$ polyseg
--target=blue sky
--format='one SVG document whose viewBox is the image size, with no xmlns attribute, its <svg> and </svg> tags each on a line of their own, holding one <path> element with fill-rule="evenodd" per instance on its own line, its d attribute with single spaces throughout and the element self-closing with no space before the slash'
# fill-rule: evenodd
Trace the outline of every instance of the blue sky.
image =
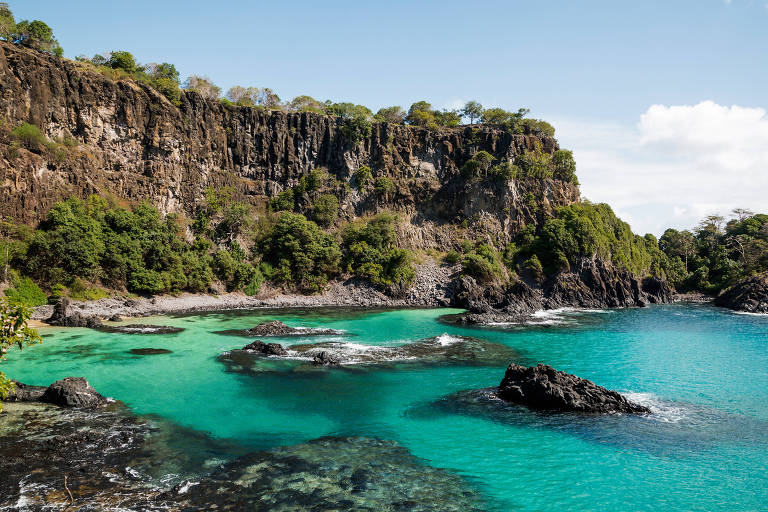
<svg viewBox="0 0 768 512">
<path fill-rule="evenodd" d="M 768 106 L 768 0 L 565 1 L 391 2 L 330 1 L 257 2 L 137 1 L 130 2 L 26 0 L 9 3 L 17 18 L 40 18 L 52 26 L 68 57 L 114 50 L 130 50 L 140 62 L 163 61 L 173 62 L 184 76 L 193 73 L 206 74 L 225 90 L 232 85 L 271 87 L 285 100 L 300 94 L 365 104 L 373 109 L 398 103 L 404 107 L 423 99 L 443 108 L 471 99 L 508 109 L 531 108 L 532 115 L 554 121 L 562 145 L 575 149 L 584 196 L 609 203 L 639 231 L 658 231 L 663 222 L 686 227 L 703 211 L 743 205 L 758 208 L 757 197 L 722 198 L 714 184 L 702 191 L 698 207 L 681 200 L 690 190 L 667 190 L 681 201 L 659 197 L 656 204 L 611 199 L 629 185 L 622 172 L 644 173 L 636 164 L 645 160 L 657 182 L 675 159 L 685 160 L 681 147 L 667 155 L 674 134 L 662 142 L 644 134 L 640 119 L 653 106 L 695 106 L 706 100 L 728 108 L 734 105 L 760 110 Z M 675 110 L 676 115 L 695 116 L 706 110 L 720 116 L 724 112 L 705 108 L 699 111 Z M 708 133 L 699 146 L 708 147 L 717 133 Z M 760 133 L 768 119 L 757 115 L 757 129 Z M 683 170 L 695 181 L 697 170 L 689 166 Z M 611 159 L 615 174 L 604 168 Z M 725 112 L 730 122 L 740 118 Z M 601 158 L 600 148 L 611 150 Z M 657 196 L 666 190 L 660 183 Z"/>
</svg>

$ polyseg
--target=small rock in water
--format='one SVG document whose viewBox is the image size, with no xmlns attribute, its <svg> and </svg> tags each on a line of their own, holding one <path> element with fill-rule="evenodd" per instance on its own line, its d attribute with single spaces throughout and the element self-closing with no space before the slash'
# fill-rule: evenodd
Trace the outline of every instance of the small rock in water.
<svg viewBox="0 0 768 512">
<path fill-rule="evenodd" d="M 243 347 L 242 350 L 258 352 L 267 355 L 280 355 L 278 356 L 286 355 L 287 353 L 286 349 L 281 345 L 277 343 L 266 343 L 259 340 L 256 340 L 251 343 Z"/>
<path fill-rule="evenodd" d="M 588 380 L 555 369 L 548 365 L 540 364 L 534 367 L 526 367 L 512 363 L 507 369 L 505 375 L 498 388 L 499 397 L 509 402 L 524 405 L 530 408 L 571 412 L 598 413 L 635 413 L 642 414 L 652 412 L 648 408 L 631 402 L 619 393 L 599 386 Z"/>
<path fill-rule="evenodd" d="M 322 365 L 327 366 L 332 365 L 336 365 L 340 364 L 339 359 L 335 357 L 327 351 L 323 351 L 314 356 L 313 360 L 313 364 L 318 365 Z"/>
<path fill-rule="evenodd" d="M 66 407 L 94 407 L 106 403 L 106 398 L 99 394 L 88 382 L 84 377 L 68 377 L 67 378 L 57 381 L 50 385 L 43 394 L 39 401 L 41 401 Z"/>
<path fill-rule="evenodd" d="M 140 355 L 150 355 L 169 354 L 173 352 L 167 349 L 155 348 L 139 348 L 137 349 L 131 349 L 130 352 L 131 354 Z"/>
<path fill-rule="evenodd" d="M 130 325 L 118 326 L 110 326 L 102 327 L 101 330 L 108 332 L 130 334 L 172 334 L 184 331 L 184 329 L 179 327 L 144 324 L 128 324 Z"/>
<path fill-rule="evenodd" d="M 342 331 L 332 329 L 318 328 L 301 328 L 291 327 L 280 321 L 265 322 L 245 331 L 247 335 L 258 336 L 281 336 L 314 335 L 335 335 L 342 334 Z"/>
</svg>

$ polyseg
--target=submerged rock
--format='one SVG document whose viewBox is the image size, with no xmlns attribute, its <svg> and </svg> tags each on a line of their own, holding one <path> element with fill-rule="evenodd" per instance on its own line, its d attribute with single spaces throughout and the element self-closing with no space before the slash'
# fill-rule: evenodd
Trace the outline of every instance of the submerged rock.
<svg viewBox="0 0 768 512">
<path fill-rule="evenodd" d="M 184 331 L 184 328 L 170 326 L 166 326 L 146 324 L 130 324 L 122 326 L 103 326 L 98 329 L 106 332 L 132 334 L 169 334 L 178 333 Z"/>
<path fill-rule="evenodd" d="M 135 355 L 154 355 L 169 354 L 173 352 L 167 349 L 155 348 L 139 348 L 135 349 L 131 349 L 129 352 Z"/>
<path fill-rule="evenodd" d="M 243 347 L 242 350 L 255 352 L 266 355 L 276 355 L 280 356 L 288 354 L 287 353 L 286 349 L 281 345 L 277 343 L 266 343 L 259 340 L 256 340 L 251 343 Z"/>
<path fill-rule="evenodd" d="M 505 375 L 498 388 L 498 396 L 506 401 L 526 406 L 531 408 L 569 412 L 598 413 L 651 413 L 649 408 L 633 403 L 617 392 L 599 386 L 588 380 L 555 369 L 548 365 L 540 364 L 534 367 L 526 367 L 512 363 L 507 369 Z"/>
<path fill-rule="evenodd" d="M 301 444 L 243 454 L 240 448 L 227 446 L 201 433 L 136 417 L 117 404 L 110 408 L 89 411 L 57 408 L 44 404 L 7 404 L 0 426 L 0 509 L 17 510 L 22 502 L 24 510 L 215 510 L 229 511 L 252 510 L 287 511 L 304 510 L 326 511 L 351 510 L 467 511 L 483 510 L 484 506 L 477 492 L 461 477 L 445 470 L 431 467 L 394 442 L 360 437 L 325 437 Z M 206 464 L 212 453 L 229 461 L 212 467 Z"/>
<path fill-rule="evenodd" d="M 248 336 L 297 336 L 320 335 L 337 335 L 342 334 L 344 332 L 332 329 L 317 328 L 291 327 L 280 321 L 265 322 L 245 331 Z"/>
<path fill-rule="evenodd" d="M 742 281 L 720 294 L 715 300 L 715 305 L 745 312 L 768 314 L 768 271 L 748 278 Z"/>
<path fill-rule="evenodd" d="M 45 321 L 51 325 L 65 327 L 82 327 L 95 328 L 102 327 L 102 322 L 100 318 L 93 316 L 86 316 L 72 306 L 68 298 L 63 297 L 55 304 L 53 314 Z"/>
</svg>

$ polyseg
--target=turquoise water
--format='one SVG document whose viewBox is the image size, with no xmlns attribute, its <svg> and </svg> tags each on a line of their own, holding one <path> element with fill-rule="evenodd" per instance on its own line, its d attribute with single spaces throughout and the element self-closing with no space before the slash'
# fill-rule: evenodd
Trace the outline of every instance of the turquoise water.
<svg viewBox="0 0 768 512">
<path fill-rule="evenodd" d="M 186 328 L 182 333 L 158 336 L 107 334 L 85 329 L 45 329 L 44 344 L 11 354 L 2 370 L 21 381 L 42 386 L 69 375 L 84 376 L 103 394 L 121 399 L 138 414 L 151 414 L 255 448 L 292 444 L 327 435 L 361 435 L 395 440 L 432 465 L 448 468 L 466 477 L 488 500 L 490 509 L 534 511 L 563 507 L 567 510 L 768 510 L 768 317 L 741 315 L 702 305 L 675 305 L 608 312 L 566 312 L 540 318 L 542 325 L 485 329 L 457 327 L 437 321 L 447 310 L 355 311 L 304 310 L 233 312 L 174 317 L 155 317 L 141 321 Z M 286 343 L 335 340 L 364 345 L 398 345 L 445 333 L 478 337 L 515 348 L 522 364 L 543 362 L 628 394 L 657 411 L 649 418 L 607 418 L 551 417 L 520 412 L 502 418 L 444 410 L 434 404 L 451 392 L 497 385 L 505 367 L 402 364 L 380 368 L 335 368 L 309 372 L 289 371 L 248 374 L 229 372 L 217 355 L 245 344 L 246 339 L 213 333 L 220 330 L 249 328 L 266 319 L 279 319 L 293 326 L 320 326 L 346 330 L 347 336 L 271 340 Z M 127 352 L 133 348 L 166 348 L 173 354 L 136 357 Z"/>
</svg>

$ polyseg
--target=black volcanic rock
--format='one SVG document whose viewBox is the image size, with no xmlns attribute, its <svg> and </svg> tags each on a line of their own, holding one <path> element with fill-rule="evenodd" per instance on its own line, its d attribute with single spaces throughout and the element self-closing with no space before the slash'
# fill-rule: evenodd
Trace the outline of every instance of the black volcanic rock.
<svg viewBox="0 0 768 512">
<path fill-rule="evenodd" d="M 62 406 L 65 407 L 81 407 L 86 408 L 95 407 L 106 403 L 106 398 L 101 395 L 82 377 L 67 377 L 52 384 L 47 388 L 40 399 L 40 401 Z"/>
<path fill-rule="evenodd" d="M 157 348 L 136 348 L 129 351 L 131 354 L 138 355 L 154 355 L 169 354 L 173 352 L 167 349 Z"/>
<path fill-rule="evenodd" d="M 47 388 L 44 386 L 37 386 L 27 385 L 14 380 L 14 388 L 6 399 L 9 402 L 21 402 L 40 401 Z"/>
<path fill-rule="evenodd" d="M 107 332 L 129 334 L 143 334 L 147 335 L 158 334 L 170 334 L 182 332 L 185 329 L 178 327 L 157 325 L 145 324 L 127 324 L 129 325 L 117 326 L 103 326 L 98 329 Z"/>
<path fill-rule="evenodd" d="M 85 316 L 80 312 L 75 310 L 72 306 L 68 298 L 63 297 L 55 304 L 53 313 L 46 322 L 51 325 L 65 327 L 82 327 L 95 328 L 102 327 L 101 319 L 93 316 Z"/>
<path fill-rule="evenodd" d="M 256 352 L 266 355 L 274 355 L 283 356 L 287 354 L 286 349 L 281 345 L 277 343 L 266 343 L 259 340 L 256 340 L 251 343 L 243 347 L 242 350 Z"/>
<path fill-rule="evenodd" d="M 757 274 L 742 281 L 720 294 L 714 301 L 715 305 L 741 311 L 752 313 L 768 313 L 768 272 L 760 274 Z"/>
<path fill-rule="evenodd" d="M 327 351 L 322 351 L 314 356 L 313 360 L 313 364 L 325 366 L 336 365 L 340 365 L 340 360 L 331 354 Z"/>
<path fill-rule="evenodd" d="M 247 335 L 256 336 L 295 336 L 318 335 L 334 335 L 343 334 L 342 331 L 332 329 L 316 328 L 301 328 L 291 327 L 279 321 L 265 322 L 245 331 Z"/>
<path fill-rule="evenodd" d="M 548 365 L 540 364 L 534 367 L 526 367 L 512 363 L 507 369 L 505 375 L 498 388 L 499 397 L 509 402 L 527 406 L 528 408 L 572 412 L 595 413 L 651 413 L 650 409 L 629 401 L 620 394 L 597 385 L 590 381 L 555 369 Z"/>
</svg>

